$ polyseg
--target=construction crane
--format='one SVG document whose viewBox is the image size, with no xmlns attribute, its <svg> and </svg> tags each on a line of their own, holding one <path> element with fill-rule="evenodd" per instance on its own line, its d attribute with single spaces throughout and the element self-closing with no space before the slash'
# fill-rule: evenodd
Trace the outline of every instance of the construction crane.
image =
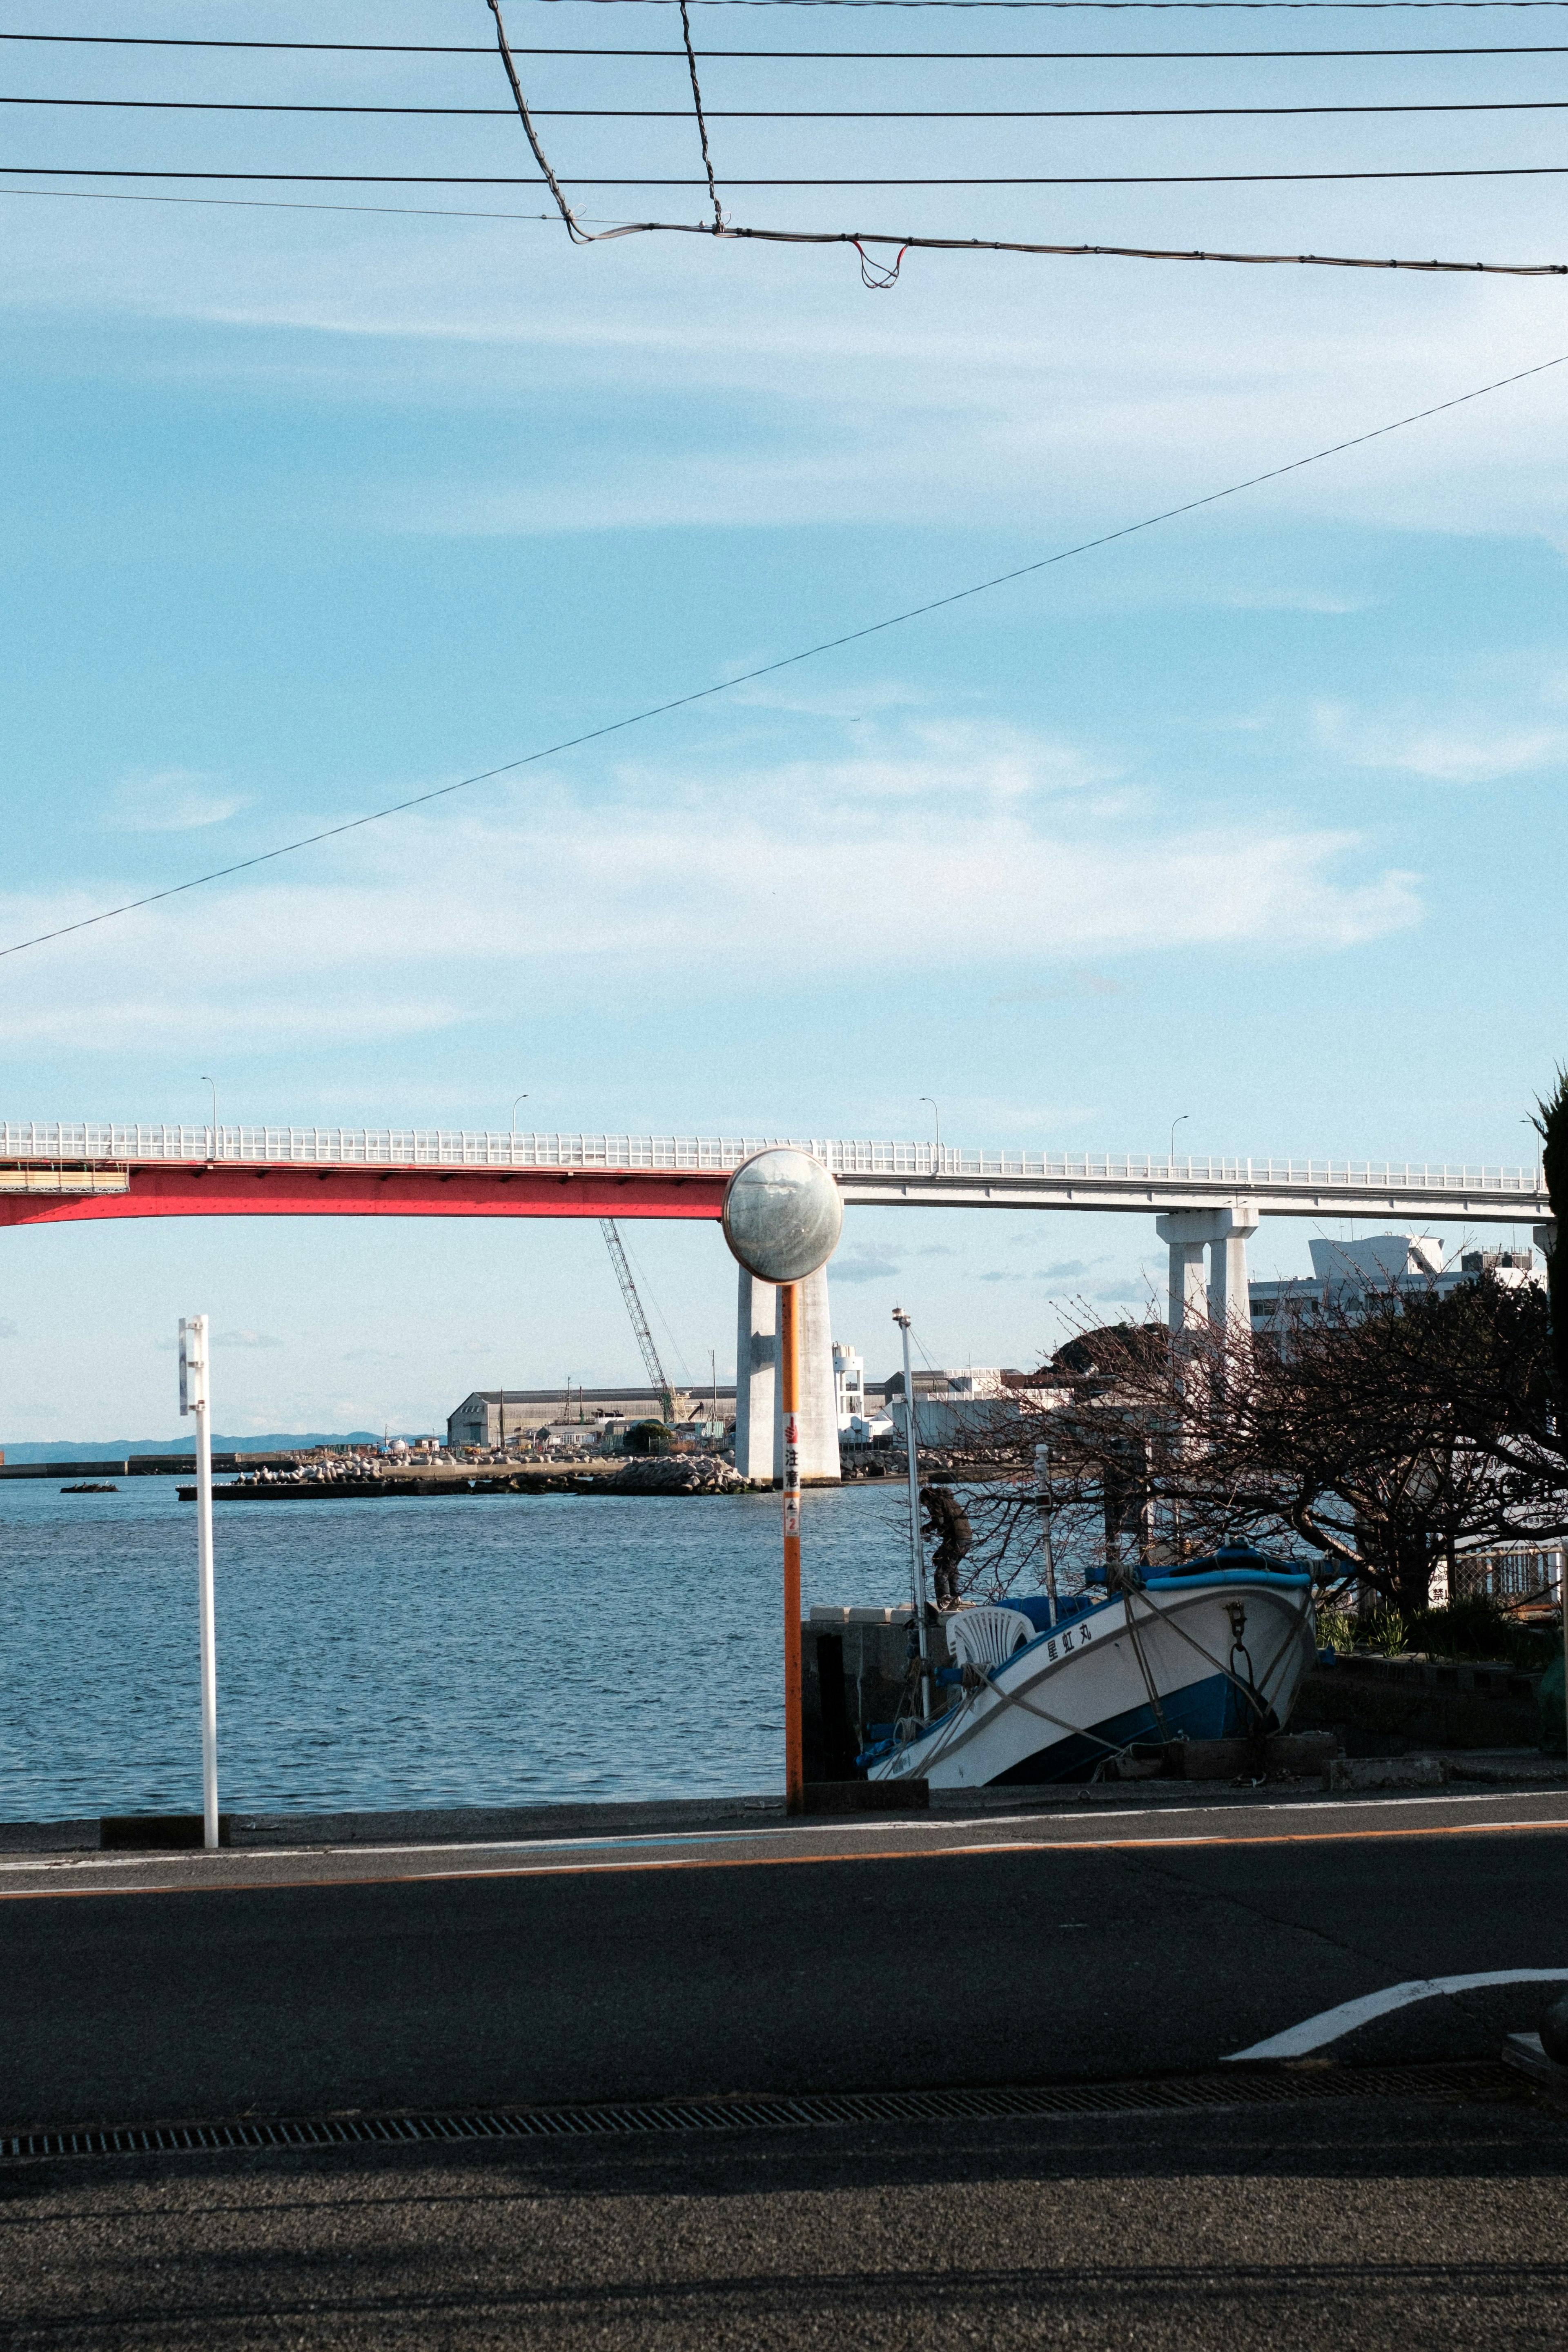
<svg viewBox="0 0 1568 2352">
<path fill-rule="evenodd" d="M 648 1378 L 661 1400 L 661 1416 L 668 1427 L 673 1421 L 676 1404 L 687 1402 L 683 1393 L 674 1389 L 664 1371 L 616 1222 L 608 1217 L 599 1220 L 610 1257 L 630 1317 Z"/>
</svg>

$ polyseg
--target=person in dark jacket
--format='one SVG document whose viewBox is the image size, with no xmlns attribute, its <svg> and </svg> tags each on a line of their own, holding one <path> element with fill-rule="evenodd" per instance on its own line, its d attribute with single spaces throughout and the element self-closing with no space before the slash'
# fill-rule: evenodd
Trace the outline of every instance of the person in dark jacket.
<svg viewBox="0 0 1568 2352">
<path fill-rule="evenodd" d="M 951 1487 L 934 1483 L 921 1486 L 920 1497 L 925 1515 L 924 1534 L 939 1538 L 932 1562 L 936 1606 L 955 1606 L 959 1598 L 956 1569 L 973 1546 L 973 1538 L 967 1514 Z"/>
</svg>

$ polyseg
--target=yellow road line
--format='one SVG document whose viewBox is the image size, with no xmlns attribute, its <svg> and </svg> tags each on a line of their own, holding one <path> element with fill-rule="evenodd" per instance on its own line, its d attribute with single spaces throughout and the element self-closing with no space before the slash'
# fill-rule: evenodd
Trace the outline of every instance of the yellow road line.
<svg viewBox="0 0 1568 2352">
<path fill-rule="evenodd" d="M 1211 1848 L 1341 1843 L 1420 1838 L 1475 1837 L 1542 1831 L 1568 1831 L 1568 1819 L 1375 1829 L 1087 1840 L 1019 1840 L 799 1854 L 622 1859 L 303 1878 L 272 1878 L 244 1882 L 117 1886 L 53 1886 L 0 1891 L 0 1903 L 188 1893 L 249 1893 L 438 1883 L 480 1879 L 542 1878 L 666 1872 L 752 1869 L 973 1857 L 1028 1853 L 1054 1854 L 1174 1851 Z"/>
</svg>

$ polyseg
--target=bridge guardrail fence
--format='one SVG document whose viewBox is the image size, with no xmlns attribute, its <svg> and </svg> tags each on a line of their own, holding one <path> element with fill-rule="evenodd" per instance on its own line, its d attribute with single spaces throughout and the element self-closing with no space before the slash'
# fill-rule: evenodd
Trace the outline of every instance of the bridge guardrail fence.
<svg viewBox="0 0 1568 2352">
<path fill-rule="evenodd" d="M 1316 1160 L 988 1150 L 918 1142 L 767 1137 L 698 1138 L 468 1130 L 377 1129 L 314 1127 L 138 1125 L 89 1122 L 0 1122 L 0 1161 L 22 1163 L 302 1165 L 420 1169 L 437 1167 L 724 1173 L 758 1150 L 785 1142 L 814 1153 L 840 1177 L 1156 1184 L 1221 1188 L 1238 1192 L 1318 1186 L 1342 1191 L 1500 1194 L 1544 1202 L 1541 1168 Z"/>
</svg>

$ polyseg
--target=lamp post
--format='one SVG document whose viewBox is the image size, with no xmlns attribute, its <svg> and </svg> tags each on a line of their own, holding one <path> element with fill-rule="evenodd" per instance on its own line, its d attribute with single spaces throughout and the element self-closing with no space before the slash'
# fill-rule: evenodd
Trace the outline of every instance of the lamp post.
<svg viewBox="0 0 1568 2352">
<path fill-rule="evenodd" d="M 208 1317 L 203 1315 L 179 1322 L 179 1378 L 181 1415 L 195 1413 L 195 1437 L 203 1779 L 204 1844 L 207 1851 L 216 1851 L 219 1842 L 216 1711 L 216 1651 L 214 1595 Z"/>
<path fill-rule="evenodd" d="M 208 1084 L 212 1093 L 212 1146 L 211 1156 L 216 1159 L 217 1155 L 218 1139 L 216 1087 L 215 1080 L 204 1074 L 201 1082 Z"/>
<path fill-rule="evenodd" d="M 900 1329 L 902 1340 L 907 1464 L 911 1565 L 911 1591 L 921 1660 L 921 1709 L 922 1719 L 929 1720 L 931 1694 L 925 1558 L 921 1528 L 920 1489 L 917 1428 L 910 1340 L 910 1318 L 900 1307 L 893 1307 L 893 1318 Z"/>
<path fill-rule="evenodd" d="M 1182 1114 L 1172 1123 L 1168 1150 L 1168 1168 L 1173 1164 L 1173 1145 L 1176 1128 L 1190 1118 L 1190 1114 Z"/>
<path fill-rule="evenodd" d="M 786 1813 L 805 1811 L 801 1686 L 800 1285 L 827 1262 L 842 1231 L 843 1204 L 837 1186 L 826 1167 L 810 1154 L 781 1146 L 754 1154 L 733 1171 L 726 1186 L 721 1213 L 723 1230 L 731 1253 L 748 1274 L 778 1288 L 779 1373 L 784 1428 L 783 1554 L 784 1675 Z"/>
<path fill-rule="evenodd" d="M 932 1173 L 941 1172 L 942 1158 L 942 1147 L 940 1123 L 940 1108 L 934 1097 L 921 1097 L 921 1101 L 928 1104 L 932 1108 L 935 1125 L 935 1166 Z"/>
<path fill-rule="evenodd" d="M 1036 1444 L 1034 1453 L 1037 1489 L 1040 1503 L 1046 1589 L 1051 1601 L 1053 1621 L 1057 1612 L 1058 1591 L 1053 1535 L 1054 1500 L 1051 1488 L 1049 1450 L 1048 1444 Z"/>
</svg>

